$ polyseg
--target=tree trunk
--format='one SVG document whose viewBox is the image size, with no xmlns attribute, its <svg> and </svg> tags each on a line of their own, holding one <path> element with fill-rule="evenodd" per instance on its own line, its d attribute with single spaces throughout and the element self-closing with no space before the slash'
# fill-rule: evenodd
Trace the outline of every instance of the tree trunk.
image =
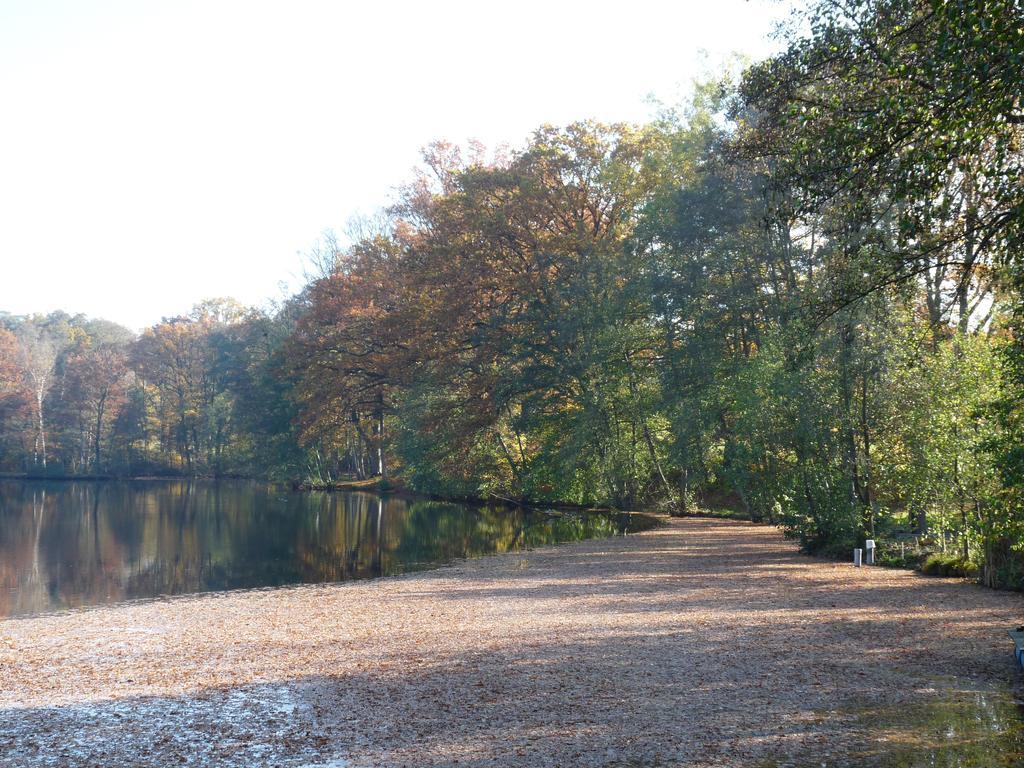
<svg viewBox="0 0 1024 768">
<path fill-rule="evenodd" d="M 41 388 L 37 388 L 36 398 L 37 402 L 38 426 L 39 442 L 41 453 L 41 462 L 44 469 L 47 467 L 47 455 L 43 411 L 44 393 Z"/>
<path fill-rule="evenodd" d="M 382 480 L 387 480 L 387 470 L 385 458 L 384 434 L 384 408 L 383 395 L 378 393 L 377 400 L 377 406 L 375 415 L 376 419 L 378 462 L 378 472 Z"/>
<path fill-rule="evenodd" d="M 105 408 L 105 396 L 100 398 L 97 407 L 97 414 L 94 438 L 94 464 L 96 473 L 100 471 L 101 453 L 101 434 L 102 424 Z"/>
</svg>

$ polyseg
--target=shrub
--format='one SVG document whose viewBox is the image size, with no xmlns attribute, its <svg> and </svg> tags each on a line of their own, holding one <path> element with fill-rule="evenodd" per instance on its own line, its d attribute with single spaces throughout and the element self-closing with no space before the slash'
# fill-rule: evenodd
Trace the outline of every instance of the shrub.
<svg viewBox="0 0 1024 768">
<path fill-rule="evenodd" d="M 922 572 L 929 575 L 948 577 L 975 577 L 978 572 L 978 566 L 972 562 L 956 555 L 950 554 L 934 553 L 926 558 L 921 567 Z"/>
</svg>

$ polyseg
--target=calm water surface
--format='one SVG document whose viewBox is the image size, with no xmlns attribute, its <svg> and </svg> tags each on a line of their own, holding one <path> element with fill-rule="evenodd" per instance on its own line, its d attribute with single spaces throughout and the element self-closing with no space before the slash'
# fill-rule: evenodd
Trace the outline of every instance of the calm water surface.
<svg viewBox="0 0 1024 768">
<path fill-rule="evenodd" d="M 248 482 L 158 480 L 113 482 L 0 481 L 0 618 L 149 597 L 217 590 L 338 581 L 395 574 L 440 565 L 456 559 L 547 544 L 620 534 L 643 527 L 646 519 L 616 514 L 559 514 L 382 497 L 364 493 L 295 493 L 270 485 Z"/>
</svg>

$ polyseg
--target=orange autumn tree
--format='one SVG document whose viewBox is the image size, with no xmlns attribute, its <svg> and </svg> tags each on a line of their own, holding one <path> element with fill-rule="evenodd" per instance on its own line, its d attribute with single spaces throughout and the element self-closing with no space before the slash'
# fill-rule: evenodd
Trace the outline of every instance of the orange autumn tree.
<svg viewBox="0 0 1024 768">
<path fill-rule="evenodd" d="M 331 460 L 343 455 L 349 468 L 360 478 L 370 475 L 387 476 L 388 468 L 385 447 L 385 417 L 393 407 L 393 392 L 407 382 L 415 369 L 419 352 L 410 335 L 415 328 L 416 296 L 407 271 L 398 267 L 404 258 L 398 238 L 376 237 L 356 244 L 332 274 L 311 284 L 305 297 L 308 307 L 291 339 L 288 356 L 297 379 L 293 395 L 301 407 L 302 436 L 313 448 L 312 475 L 323 481 L 332 479 Z"/>
<path fill-rule="evenodd" d="M 477 153 L 465 160 L 451 145 L 433 145 L 424 156 L 428 170 L 406 189 L 385 235 L 356 243 L 334 273 L 310 286 L 308 314 L 294 340 L 303 418 L 310 435 L 340 434 L 368 414 L 379 420 L 373 447 L 391 453 L 417 487 L 445 492 L 541 495 L 574 486 L 582 500 L 599 487 L 601 496 L 625 503 L 638 497 L 659 473 L 663 441 L 645 395 L 655 375 L 647 339 L 652 331 L 643 313 L 629 309 L 641 279 L 628 247 L 640 212 L 667 171 L 664 136 L 654 131 L 581 122 L 564 129 L 542 128 L 523 152 L 485 164 Z M 383 426 L 387 414 L 393 415 L 394 435 L 386 438 Z"/>
<path fill-rule="evenodd" d="M 103 447 L 108 439 L 110 430 L 126 400 L 132 376 L 129 370 L 127 345 L 110 342 L 91 343 L 91 339 L 70 355 L 65 364 L 63 387 L 67 413 L 74 413 L 74 419 L 79 423 L 80 445 L 69 463 L 73 470 L 100 472 L 105 471 Z M 71 422 L 71 415 L 65 418 Z"/>
</svg>

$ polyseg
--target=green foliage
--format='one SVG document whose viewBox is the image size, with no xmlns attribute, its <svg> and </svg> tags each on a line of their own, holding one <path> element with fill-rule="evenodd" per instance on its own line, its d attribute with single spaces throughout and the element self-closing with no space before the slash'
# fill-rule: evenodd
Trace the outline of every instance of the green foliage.
<svg viewBox="0 0 1024 768">
<path fill-rule="evenodd" d="M 434 494 L 655 507 L 686 515 L 708 493 L 729 496 L 749 519 L 779 524 L 808 551 L 844 557 L 870 537 L 887 563 L 913 563 L 930 553 L 927 569 L 974 573 L 989 585 L 1024 586 L 1024 266 L 1023 142 L 1024 22 L 1019 3 L 1011 0 L 815 0 L 785 41 L 784 52 L 750 67 L 738 85 L 718 81 L 698 87 L 693 103 L 646 126 L 582 123 L 538 129 L 523 148 L 491 160 L 440 142 L 425 151 L 425 168 L 371 233 L 322 257 L 323 274 L 273 316 L 217 299 L 148 330 L 137 340 L 84 318 L 8 319 L 0 370 L 0 461 L 26 466 L 47 458 L 71 472 L 90 467 L 219 474 L 240 472 L 317 481 L 400 477 L 407 486 Z M 67 387 L 33 389 L 24 363 L 10 364 L 20 345 L 36 354 Z"/>
<path fill-rule="evenodd" d="M 921 567 L 922 572 L 928 575 L 947 577 L 975 577 L 978 573 L 979 569 L 976 564 L 959 556 L 955 555 L 936 553 L 927 557 Z"/>
</svg>

